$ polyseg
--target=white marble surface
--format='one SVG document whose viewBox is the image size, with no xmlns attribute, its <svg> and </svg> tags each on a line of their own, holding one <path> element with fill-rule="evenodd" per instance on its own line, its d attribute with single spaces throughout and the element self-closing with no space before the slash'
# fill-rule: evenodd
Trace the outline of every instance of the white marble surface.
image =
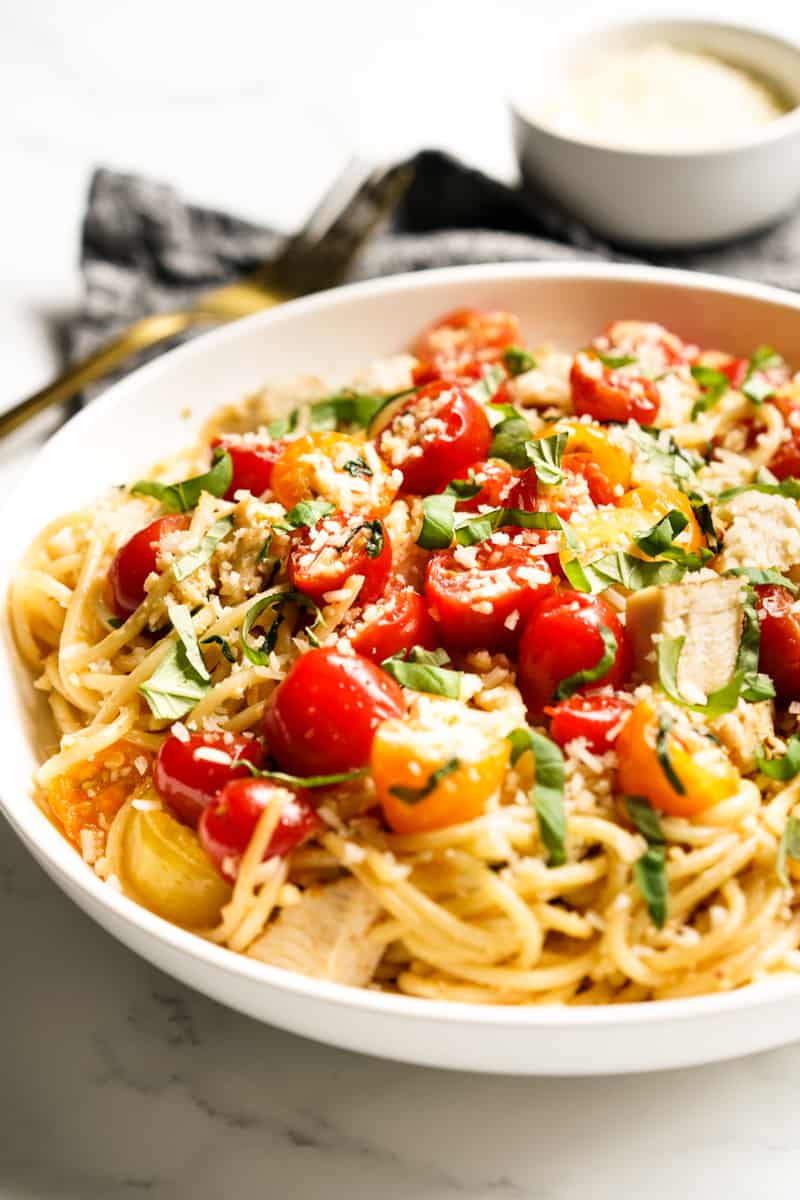
<svg viewBox="0 0 800 1200">
<path fill-rule="evenodd" d="M 59 893 L 0 822 L 0 1200 L 120 1200 L 141 1195 L 161 1200 L 254 1196 L 426 1198 L 481 1197 L 611 1200 L 620 1196 L 790 1199 L 798 1196 L 800 1046 L 725 1065 L 640 1078 L 544 1081 L 464 1076 L 383 1063 L 296 1039 L 233 1014 L 159 974 L 111 940 Z M 213 8 L 192 3 L 27 0 L 26 5 L 0 3 L 0 231 L 0 406 L 42 383 L 56 362 L 52 322 L 76 304 L 80 287 L 75 267 L 78 227 L 89 171 L 98 161 L 147 171 L 178 183 L 189 195 L 288 227 L 298 220 L 347 150 L 390 157 L 424 144 L 441 144 L 501 173 L 513 169 L 502 104 L 511 60 L 524 66 L 530 45 L 593 12 L 591 0 L 556 5 L 507 0 L 486 4 L 407 0 L 400 5 L 227 3 Z M 47 418 L 0 450 L 0 469 L 6 486 L 53 423 Z M 800 12 L 794 1 L 761 3 L 759 20 L 800 34 Z M 755 16 L 750 2 L 704 5 L 747 21 Z M 640 11 L 642 4 L 615 4 L 615 12 Z"/>
</svg>

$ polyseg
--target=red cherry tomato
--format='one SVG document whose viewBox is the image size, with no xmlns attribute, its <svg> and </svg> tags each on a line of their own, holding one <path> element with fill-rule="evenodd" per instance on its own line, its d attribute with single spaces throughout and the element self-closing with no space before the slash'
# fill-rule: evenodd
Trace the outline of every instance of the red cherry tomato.
<svg viewBox="0 0 800 1200">
<path fill-rule="evenodd" d="M 758 596 L 758 614 L 761 634 L 760 643 L 759 668 L 772 679 L 779 699 L 788 702 L 800 698 L 800 615 L 794 611 L 795 600 L 787 589 L 774 585 L 761 585 L 756 588 Z"/>
<path fill-rule="evenodd" d="M 694 362 L 700 352 L 696 345 L 686 343 L 678 336 L 657 323 L 628 320 L 620 320 L 612 323 L 596 344 L 605 350 L 614 350 L 636 357 L 641 357 L 656 369 Z"/>
<path fill-rule="evenodd" d="M 296 661 L 273 694 L 263 719 L 263 730 L 272 754 L 283 770 L 299 775 L 338 773 L 365 766 L 368 762 L 375 729 L 385 719 L 402 716 L 405 711 L 405 699 L 401 688 L 391 677 L 366 658 L 356 654 L 343 654 L 333 647 L 310 650 Z"/>
<path fill-rule="evenodd" d="M 602 505 L 612 504 L 617 498 L 612 484 L 602 469 L 594 460 L 589 452 L 577 451 L 565 453 L 562 459 L 561 466 L 564 472 L 582 476 L 586 481 L 590 497 L 595 504 Z"/>
<path fill-rule="evenodd" d="M 453 379 L 479 375 L 482 367 L 500 360 L 505 349 L 520 342 L 519 321 L 513 314 L 502 311 L 484 312 L 471 308 L 463 308 L 452 312 L 439 319 L 420 336 L 412 350 L 421 363 L 414 374 L 414 383 L 428 382 L 432 379 Z"/>
<path fill-rule="evenodd" d="M 539 598 L 552 588 L 550 568 L 523 531 L 510 527 L 472 548 L 458 548 L 438 551 L 431 555 L 426 568 L 425 593 L 429 611 L 437 625 L 444 645 L 459 649 L 510 650 L 517 644 L 524 621 Z M 520 544 L 511 538 L 519 538 Z"/>
<path fill-rule="evenodd" d="M 630 670 L 631 655 L 626 633 L 610 605 L 601 597 L 566 590 L 551 596 L 537 606 L 523 631 L 519 649 L 518 686 L 529 709 L 535 713 L 541 712 L 547 704 L 553 701 L 559 683 L 579 671 L 597 666 L 606 651 L 598 627 L 605 626 L 616 638 L 617 648 L 613 663 L 607 672 L 588 686 L 595 687 L 608 685 L 616 687 L 622 684 Z"/>
<path fill-rule="evenodd" d="M 156 790 L 175 816 L 186 824 L 195 827 L 202 811 L 232 778 L 243 774 L 245 769 L 240 765 L 245 759 L 256 766 L 262 766 L 265 758 L 263 747 L 255 739 L 228 733 L 190 734 L 185 741 L 172 734 L 167 736 L 160 746 L 154 765 L 153 780 Z"/>
<path fill-rule="evenodd" d="M 392 551 L 389 536 L 381 519 L 364 519 L 363 514 L 334 513 L 311 528 L 305 527 L 294 536 L 288 560 L 288 572 L 294 588 L 321 604 L 327 592 L 339 589 L 354 575 L 361 575 L 364 580 L 358 598 L 361 605 L 375 600 L 383 593 L 391 571 Z"/>
<path fill-rule="evenodd" d="M 745 358 L 731 358 L 729 362 L 716 368 L 728 378 L 732 387 L 739 389 L 744 382 L 749 368 L 749 360 Z"/>
<path fill-rule="evenodd" d="M 629 701 L 619 696 L 602 694 L 584 696 L 577 694 L 552 707 L 545 707 L 545 711 L 551 718 L 550 735 L 561 747 L 578 737 L 586 740 L 589 750 L 601 754 L 613 747 L 625 717 L 630 713 L 631 705 Z"/>
<path fill-rule="evenodd" d="M 363 611 L 346 634 L 355 650 L 366 658 L 379 663 L 392 656 L 409 650 L 416 646 L 431 650 L 438 645 L 437 631 L 421 596 L 411 588 L 391 590 L 381 599 Z"/>
<path fill-rule="evenodd" d="M 613 421 L 626 422 L 631 419 L 642 424 L 651 424 L 658 413 L 660 402 L 658 391 L 654 383 L 647 378 L 625 374 L 623 370 L 606 367 L 597 356 L 589 352 L 580 351 L 575 357 L 570 374 L 570 381 L 574 411 L 579 415 L 587 415 L 598 421 Z"/>
<path fill-rule="evenodd" d="M 231 483 L 225 494 L 225 499 L 232 500 L 237 491 L 244 490 L 251 492 L 256 497 L 261 496 L 271 485 L 273 466 L 285 447 L 285 440 L 259 441 L 251 435 L 234 436 L 230 435 L 215 439 L 211 443 L 212 450 L 220 446 L 229 453 L 232 461 L 233 474 Z"/>
<path fill-rule="evenodd" d="M 239 868 L 239 861 L 246 850 L 261 815 L 276 794 L 276 785 L 267 779 L 249 778 L 234 780 L 226 784 L 217 797 L 203 810 L 198 827 L 200 842 L 220 874 L 230 883 L 235 882 Z M 312 804 L 307 792 L 298 789 L 285 803 L 275 830 L 262 859 L 286 857 L 301 843 L 325 826 Z"/>
<path fill-rule="evenodd" d="M 458 501 L 456 505 L 457 510 L 475 512 L 484 507 L 511 507 L 510 498 L 517 480 L 517 475 L 509 464 L 499 459 L 491 459 L 484 461 L 479 461 L 460 471 L 454 478 L 453 482 L 474 483 L 480 486 L 480 490 L 475 496 Z"/>
<path fill-rule="evenodd" d="M 486 457 L 491 440 L 491 430 L 488 419 L 481 405 L 460 386 L 440 381 L 423 387 L 404 404 L 377 438 L 376 447 L 383 460 L 403 473 L 405 490 L 422 494 L 440 491 L 470 463 Z"/>
<path fill-rule="evenodd" d="M 786 423 L 784 438 L 767 466 L 779 480 L 798 476 L 800 472 L 800 406 L 785 397 L 777 397 L 775 403 Z"/>
<path fill-rule="evenodd" d="M 166 535 L 189 527 L 190 517 L 186 514 L 175 514 L 158 518 L 132 536 L 117 552 L 109 569 L 109 577 L 113 606 L 117 616 L 124 619 L 136 610 L 145 598 L 145 582 L 148 576 L 157 570 L 157 560 L 161 541 Z"/>
</svg>

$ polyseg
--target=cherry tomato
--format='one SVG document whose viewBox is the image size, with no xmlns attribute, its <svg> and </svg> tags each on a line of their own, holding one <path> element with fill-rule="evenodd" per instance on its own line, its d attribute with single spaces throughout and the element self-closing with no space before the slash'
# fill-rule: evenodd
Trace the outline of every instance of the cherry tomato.
<svg viewBox="0 0 800 1200">
<path fill-rule="evenodd" d="M 120 740 L 93 755 L 91 759 L 80 761 L 67 771 L 55 777 L 47 790 L 47 800 L 50 810 L 63 828 L 67 838 L 80 848 L 82 832 L 86 830 L 103 840 L 114 817 L 133 791 L 140 786 L 150 768 L 150 753 L 132 742 Z M 144 764 L 144 772 L 140 774 L 139 767 Z"/>
<path fill-rule="evenodd" d="M 391 589 L 382 599 L 361 612 L 346 634 L 356 652 L 373 661 L 379 663 L 390 657 L 407 651 L 417 646 L 427 649 L 434 649 L 438 643 L 437 631 L 421 596 L 411 588 L 399 589 Z"/>
<path fill-rule="evenodd" d="M 606 652 L 598 627 L 605 626 L 616 639 L 617 647 L 612 664 L 604 675 L 587 686 L 594 687 L 609 685 L 615 688 L 623 683 L 630 670 L 631 654 L 627 636 L 613 609 L 602 597 L 570 591 L 561 592 L 544 599 L 535 609 L 522 634 L 519 650 L 518 686 L 529 709 L 535 713 L 541 712 L 554 698 L 559 683 L 579 671 L 596 667 Z"/>
<path fill-rule="evenodd" d="M 174 514 L 159 518 L 137 532 L 117 551 L 109 569 L 109 580 L 114 610 L 119 618 L 126 618 L 137 609 L 145 597 L 145 582 L 149 575 L 157 570 L 157 561 L 161 540 L 168 534 L 187 529 L 191 518 L 186 514 Z"/>
<path fill-rule="evenodd" d="M 692 362 L 697 358 L 699 351 L 696 345 L 686 343 L 678 336 L 657 323 L 628 320 L 620 320 L 612 323 L 597 343 L 603 349 L 616 350 L 645 360 L 650 368 L 658 369 Z"/>
<path fill-rule="evenodd" d="M 311 528 L 305 527 L 294 535 L 288 561 L 288 571 L 293 587 L 318 603 L 322 602 L 326 593 L 339 589 L 354 575 L 361 575 L 364 581 L 358 595 L 359 603 L 370 603 L 383 593 L 391 571 L 392 551 L 389 536 L 381 519 L 367 519 L 361 514 L 336 513 L 323 519 Z"/>
<path fill-rule="evenodd" d="M 273 469 L 272 486 L 276 499 L 289 510 L 302 500 L 318 497 L 330 501 L 343 510 L 363 510 L 387 511 L 398 489 L 390 471 L 372 455 L 370 465 L 364 460 L 365 446 L 363 439 L 343 433 L 323 431 L 312 431 L 286 441 Z"/>
<path fill-rule="evenodd" d="M 297 775 L 339 773 L 364 766 L 368 763 L 374 731 L 382 720 L 403 715 L 406 706 L 402 690 L 394 680 L 368 659 L 356 654 L 343 654 L 333 647 L 310 650 L 297 660 L 273 694 L 263 719 L 263 729 L 271 752 L 282 769 Z"/>
<path fill-rule="evenodd" d="M 191 734 L 184 740 L 172 734 L 168 735 L 160 746 L 154 766 L 153 781 L 156 789 L 173 814 L 186 824 L 195 828 L 202 811 L 234 776 L 243 774 L 245 769 L 240 765 L 245 759 L 256 766 L 263 766 L 265 755 L 261 744 L 255 739 L 223 732 Z"/>
<path fill-rule="evenodd" d="M 745 358 L 731 358 L 730 361 L 716 368 L 728 378 L 732 387 L 738 389 L 744 383 L 749 367 L 749 360 Z"/>
<path fill-rule="evenodd" d="M 588 415 L 596 420 L 626 422 L 631 419 L 642 424 L 652 424 L 659 410 L 660 400 L 656 385 L 648 378 L 626 374 L 624 370 L 606 367 L 598 357 L 589 352 L 581 351 L 575 357 L 570 374 L 570 382 L 574 410 L 579 415 Z"/>
<path fill-rule="evenodd" d="M 432 379 L 454 379 L 467 377 L 477 365 L 479 374 L 483 365 L 498 362 L 506 348 L 520 343 L 519 321 L 514 315 L 504 311 L 484 312 L 470 307 L 451 312 L 441 318 L 421 335 L 413 347 L 413 352 L 420 361 L 420 366 L 414 374 L 414 383 L 428 382 Z"/>
<path fill-rule="evenodd" d="M 286 857 L 301 843 L 324 827 L 306 791 L 291 792 L 266 779 L 248 778 L 231 780 L 203 811 L 199 821 L 198 832 L 201 844 L 218 871 L 228 882 L 233 883 L 238 875 L 239 861 L 246 850 L 261 815 L 278 793 L 283 793 L 284 805 L 276 828 L 263 856 L 264 861 L 273 857 Z"/>
<path fill-rule="evenodd" d="M 577 694 L 554 706 L 545 708 L 545 713 L 551 717 L 550 735 L 562 747 L 578 737 L 586 740 L 589 750 L 601 754 L 613 747 L 624 719 L 630 711 L 630 702 L 622 697 L 608 694 L 584 695 Z"/>
<path fill-rule="evenodd" d="M 773 474 L 780 480 L 800 475 L 800 405 L 784 397 L 777 397 L 775 403 L 784 419 L 786 426 L 783 439 L 768 465 Z"/>
<path fill-rule="evenodd" d="M 614 485 L 588 452 L 564 453 L 561 463 L 562 471 L 582 476 L 586 481 L 590 497 L 595 505 L 605 505 L 614 503 L 617 498 Z"/>
<path fill-rule="evenodd" d="M 220 446 L 228 452 L 232 460 L 233 474 L 232 481 L 225 495 L 225 499 L 232 500 L 236 492 L 241 490 L 251 492 L 253 496 L 261 496 L 271 485 L 273 466 L 283 451 L 286 444 L 284 440 L 259 441 L 251 435 L 236 436 L 230 435 L 215 439 L 211 443 L 212 450 Z"/>
<path fill-rule="evenodd" d="M 442 550 L 432 554 L 426 568 L 425 593 L 429 611 L 437 625 L 445 645 L 461 649 L 510 650 L 517 644 L 524 621 L 538 599 L 552 588 L 551 570 L 541 555 L 536 554 L 537 546 L 526 542 L 520 545 L 511 538 L 525 538 L 527 532 L 509 527 L 474 547 Z"/>
<path fill-rule="evenodd" d="M 473 462 L 470 466 L 458 472 L 453 481 L 468 483 L 472 479 L 476 485 L 480 485 L 480 490 L 475 496 L 457 501 L 456 510 L 477 512 L 481 508 L 510 506 L 510 498 L 517 480 L 517 475 L 507 462 L 497 459 Z"/>
<path fill-rule="evenodd" d="M 428 385 L 409 398 L 376 438 L 376 447 L 383 460 L 392 468 L 400 468 L 406 491 L 425 494 L 441 490 L 470 463 L 486 457 L 491 440 L 491 427 L 482 406 L 457 384 L 437 382 Z"/>
<path fill-rule="evenodd" d="M 771 678 L 779 698 L 787 702 L 800 698 L 800 614 L 794 611 L 796 601 L 787 589 L 776 585 L 759 585 L 756 589 L 758 597 L 758 613 L 761 635 L 759 661 L 759 669 Z"/>
</svg>

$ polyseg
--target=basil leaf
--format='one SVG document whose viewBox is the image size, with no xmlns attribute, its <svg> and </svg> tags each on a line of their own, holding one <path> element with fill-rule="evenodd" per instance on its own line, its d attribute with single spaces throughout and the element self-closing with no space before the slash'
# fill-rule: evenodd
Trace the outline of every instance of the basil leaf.
<svg viewBox="0 0 800 1200">
<path fill-rule="evenodd" d="M 530 457 L 528 447 L 531 441 L 531 429 L 527 421 L 517 414 L 502 421 L 495 427 L 488 457 L 502 459 L 518 470 L 530 466 Z"/>
<path fill-rule="evenodd" d="M 681 564 L 665 560 L 647 561 L 621 551 L 617 551 L 591 562 L 582 565 L 576 557 L 563 565 L 568 580 L 576 590 L 596 594 L 618 584 L 628 590 L 634 591 L 653 586 L 659 586 L 681 581 L 687 569 Z"/>
<path fill-rule="evenodd" d="M 754 405 L 758 406 L 775 393 L 776 387 L 765 378 L 757 376 L 757 373 L 783 364 L 783 359 L 769 345 L 760 345 L 750 357 L 747 372 L 740 390 Z"/>
<path fill-rule="evenodd" d="M 538 818 L 540 834 L 543 843 L 549 854 L 548 865 L 552 867 L 566 864 L 566 816 L 564 808 L 564 761 L 560 748 L 547 737 L 526 726 L 513 731 L 507 736 L 511 746 L 511 762 L 513 766 L 526 751 L 533 752 L 535 762 L 534 785 L 530 796 Z"/>
<path fill-rule="evenodd" d="M 428 652 L 419 647 L 414 647 L 406 656 L 396 655 L 386 659 L 381 664 L 382 669 L 404 687 L 417 691 L 441 696 L 452 699 L 459 699 L 461 690 L 462 672 L 451 669 L 445 669 L 442 664 L 450 661 L 446 653 L 440 650 Z"/>
<path fill-rule="evenodd" d="M 508 525 L 526 529 L 564 530 L 564 523 L 557 514 L 549 512 L 530 512 L 525 510 L 498 508 L 475 516 L 464 514 L 457 514 L 454 521 L 456 542 L 460 545 L 469 546 L 484 541 L 501 526 Z"/>
<path fill-rule="evenodd" d="M 273 536 L 271 531 L 267 537 L 256 558 L 256 563 L 263 563 L 269 556 Z"/>
<path fill-rule="evenodd" d="M 800 498 L 800 479 L 788 477 L 779 482 L 761 482 L 757 479 L 750 483 L 724 490 L 716 498 L 719 504 L 723 504 L 732 498 L 743 493 L 751 491 L 777 495 L 796 500 Z"/>
<path fill-rule="evenodd" d="M 691 374 L 702 390 L 702 395 L 695 403 L 690 414 L 693 420 L 701 413 L 706 411 L 715 405 L 728 390 L 730 386 L 730 381 L 724 373 L 709 366 L 698 365 L 691 367 Z"/>
<path fill-rule="evenodd" d="M 219 635 L 212 635 L 202 640 L 202 645 L 211 644 L 218 644 L 225 659 L 230 663 L 236 662 L 236 656 L 228 641 Z"/>
<path fill-rule="evenodd" d="M 519 418 L 520 414 L 513 404 L 509 403 L 492 401 L 485 405 L 485 410 L 491 425 L 495 429 L 504 419 Z"/>
<path fill-rule="evenodd" d="M 178 636 L 178 640 L 145 683 L 140 685 L 139 690 L 144 697 L 153 715 L 158 719 L 176 720 L 192 709 L 210 688 L 210 677 L 198 644 L 189 609 L 183 605 L 169 605 L 168 610 L 170 620 Z"/>
<path fill-rule="evenodd" d="M 671 509 L 660 521 L 650 528 L 634 536 L 634 542 L 645 553 L 654 557 L 672 548 L 672 544 L 676 536 L 682 532 L 688 524 L 688 520 L 684 514 L 675 509 Z"/>
<path fill-rule="evenodd" d="M 271 438 L 275 440 L 285 436 L 287 433 L 292 432 L 297 428 L 300 412 L 299 408 L 294 408 L 288 415 L 274 419 L 267 424 L 267 430 Z"/>
<path fill-rule="evenodd" d="M 236 765 L 245 766 L 253 777 L 269 779 L 290 787 L 309 789 L 334 785 L 353 780 L 364 776 L 369 771 L 366 767 L 344 772 L 303 777 L 283 772 L 260 769 L 245 758 L 236 760 Z"/>
<path fill-rule="evenodd" d="M 741 387 L 741 391 L 751 403 L 758 407 L 775 394 L 776 389 L 776 385 L 762 376 L 757 376 L 744 381 Z"/>
<path fill-rule="evenodd" d="M 795 777 L 800 771 L 800 737 L 794 735 L 789 738 L 784 756 L 768 759 L 763 754 L 765 748 L 763 744 L 760 750 L 756 751 L 756 760 L 759 771 L 769 779 L 782 782 L 787 782 Z"/>
<path fill-rule="evenodd" d="M 379 410 L 392 400 L 394 396 L 379 396 L 344 390 L 312 404 L 308 411 L 308 428 L 313 431 L 335 430 L 341 425 L 354 425 L 365 428 L 370 424 Z"/>
<path fill-rule="evenodd" d="M 176 581 L 180 582 L 210 560 L 219 542 L 224 539 L 233 528 L 234 522 L 232 516 L 227 516 L 217 520 L 208 530 L 198 545 L 179 558 L 173 565 L 173 574 Z"/>
<path fill-rule="evenodd" d="M 561 680 L 554 694 L 554 699 L 558 702 L 569 697 L 581 688 L 601 680 L 609 671 L 614 663 L 618 647 L 617 639 L 609 628 L 601 624 L 597 627 L 604 646 L 602 656 L 594 667 L 582 669 Z"/>
<path fill-rule="evenodd" d="M 480 379 L 466 389 L 469 395 L 479 403 L 484 404 L 489 403 L 505 381 L 507 373 L 498 365 L 494 365 L 485 369 Z"/>
<path fill-rule="evenodd" d="M 335 511 L 335 505 L 326 500 L 315 500 L 301 501 L 288 512 L 282 522 L 276 523 L 277 527 L 299 528 L 305 526 L 312 528 L 322 519 Z"/>
<path fill-rule="evenodd" d="M 587 353 L 597 357 L 605 367 L 613 370 L 626 366 L 635 364 L 638 361 L 636 357 L 622 353 L 604 352 L 591 348 Z"/>
<path fill-rule="evenodd" d="M 269 655 L 274 649 L 279 629 L 284 619 L 282 608 L 285 603 L 294 603 L 311 611 L 317 621 L 321 617 L 320 608 L 307 596 L 297 591 L 280 591 L 263 597 L 252 605 L 245 615 L 241 631 L 241 642 L 244 655 L 255 665 L 268 665 Z M 278 609 L 274 619 L 266 633 L 259 648 L 250 645 L 247 639 L 254 623 L 263 612 L 271 608 Z"/>
<path fill-rule="evenodd" d="M 470 467 L 468 470 L 468 480 L 456 479 L 452 480 L 444 490 L 444 495 L 455 496 L 457 500 L 468 500 L 473 498 L 481 492 L 483 485 L 477 482 L 474 469 Z"/>
<path fill-rule="evenodd" d="M 669 754 L 669 734 L 676 720 L 668 713 L 662 711 L 658 713 L 656 743 L 656 753 L 659 764 L 672 789 L 680 795 L 684 795 L 686 791 L 685 786 L 675 770 Z"/>
<path fill-rule="evenodd" d="M 668 913 L 668 889 L 666 871 L 666 848 L 662 845 L 652 845 L 634 864 L 633 871 L 636 884 L 645 902 L 654 925 L 661 930 L 666 921 Z"/>
<path fill-rule="evenodd" d="M 694 483 L 696 470 L 704 463 L 700 457 L 678 447 L 673 438 L 663 430 L 643 425 L 624 426 L 626 434 L 660 472 L 671 477 L 679 483 Z"/>
<path fill-rule="evenodd" d="M 451 545 L 454 533 L 455 496 L 444 493 L 425 497 L 423 501 L 423 523 L 416 544 L 426 549 L 438 549 L 447 548 Z"/>
<path fill-rule="evenodd" d="M 454 757 L 432 772 L 423 786 L 419 788 L 415 788 L 398 785 L 389 788 L 390 793 L 406 804 L 413 805 L 421 801 L 434 792 L 441 782 L 460 768 L 461 764 L 460 760 Z"/>
<path fill-rule="evenodd" d="M 628 795 L 624 797 L 627 812 L 630 819 L 638 831 L 650 845 L 664 845 L 666 840 L 662 829 L 660 817 L 646 798 L 638 795 Z"/>
<path fill-rule="evenodd" d="M 711 719 L 733 710 L 737 705 L 744 682 L 744 672 L 736 671 L 728 683 L 708 696 L 705 704 L 690 704 L 678 691 L 677 676 L 678 663 L 685 639 L 685 637 L 662 637 L 657 646 L 657 661 L 660 686 L 667 696 L 676 703 L 692 711 L 704 714 Z"/>
<path fill-rule="evenodd" d="M 519 347 L 515 346 L 511 346 L 506 348 L 503 354 L 503 362 L 509 374 L 514 377 L 532 370 L 537 366 L 536 361 L 530 353 Z"/>
<path fill-rule="evenodd" d="M 786 857 L 800 861 L 800 819 L 794 816 L 789 816 L 779 844 L 776 866 L 776 872 L 782 884 L 786 887 L 790 886 L 790 881 L 786 867 Z"/>
<path fill-rule="evenodd" d="M 349 460 L 343 464 L 343 469 L 354 477 L 364 477 L 369 478 L 373 476 L 373 472 L 364 459 L 360 456 L 352 460 Z"/>
<path fill-rule="evenodd" d="M 131 494 L 147 495 L 159 500 L 167 512 L 186 512 L 196 507 L 202 493 L 207 492 L 218 498 L 224 496 L 230 486 L 233 476 L 233 467 L 230 453 L 218 446 L 214 451 L 210 470 L 206 473 L 177 483 L 167 485 L 147 480 L 139 480 L 130 487 Z"/>
<path fill-rule="evenodd" d="M 690 492 L 686 495 L 691 504 L 694 515 L 705 538 L 712 555 L 718 554 L 722 548 L 722 538 L 717 532 L 714 522 L 712 512 L 709 504 L 705 502 L 697 492 Z"/>
<path fill-rule="evenodd" d="M 564 475 L 560 468 L 561 460 L 569 435 L 565 430 L 548 437 L 529 441 L 526 445 L 526 450 L 530 461 L 534 468 L 538 480 L 544 485 L 554 485 L 563 481 Z"/>
</svg>

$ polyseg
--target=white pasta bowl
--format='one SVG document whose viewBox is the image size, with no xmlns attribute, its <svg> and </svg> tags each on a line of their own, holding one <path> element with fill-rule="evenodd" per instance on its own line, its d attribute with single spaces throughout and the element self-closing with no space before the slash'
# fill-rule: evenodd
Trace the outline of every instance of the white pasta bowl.
<svg viewBox="0 0 800 1200">
<path fill-rule="evenodd" d="M 255 388 L 266 380 L 319 370 L 344 375 L 374 359 L 406 347 L 420 327 L 446 310 L 465 305 L 502 306 L 517 312 L 530 339 L 580 347 L 615 317 L 659 320 L 689 340 L 743 354 L 767 339 L 792 362 L 800 362 L 800 300 L 786 293 L 700 275 L 652 269 L 583 265 L 507 265 L 448 269 L 361 284 L 295 302 L 208 335 L 135 372 L 72 421 L 47 444 L 8 502 L 0 545 L 0 587 L 5 595 L 12 572 L 29 542 L 49 519 L 84 504 L 110 484 L 138 477 L 153 460 L 186 445 L 200 421 L 217 405 Z M 291 974 L 232 953 L 164 921 L 101 882 L 31 799 L 31 778 L 38 761 L 44 714 L 13 645 L 6 619 L 0 649 L 0 727 L 4 732 L 4 759 L 0 785 L 2 809 L 24 843 L 56 883 L 105 929 L 158 967 L 217 1000 L 258 1019 L 331 1044 L 409 1062 L 477 1071 L 545 1075 L 633 1072 L 708 1062 L 780 1045 L 800 1037 L 800 976 L 774 977 L 733 992 L 688 999 L 591 1008 L 547 1007 L 512 1008 L 440 1003 L 346 987 Z"/>
<path fill-rule="evenodd" d="M 682 19 L 637 20 L 600 27 L 552 47 L 543 45 L 521 75 L 511 101 L 512 134 L 523 179 L 548 194 L 597 233 L 619 243 L 668 249 L 718 243 L 768 226 L 789 212 L 800 196 L 800 48 L 790 40 L 751 28 L 718 22 Z M 569 136 L 555 130 L 539 115 L 541 100 L 570 72 L 589 56 L 665 43 L 680 49 L 705 52 L 774 85 L 794 108 L 775 120 L 730 140 L 723 146 L 689 150 L 633 149 Z"/>
</svg>

